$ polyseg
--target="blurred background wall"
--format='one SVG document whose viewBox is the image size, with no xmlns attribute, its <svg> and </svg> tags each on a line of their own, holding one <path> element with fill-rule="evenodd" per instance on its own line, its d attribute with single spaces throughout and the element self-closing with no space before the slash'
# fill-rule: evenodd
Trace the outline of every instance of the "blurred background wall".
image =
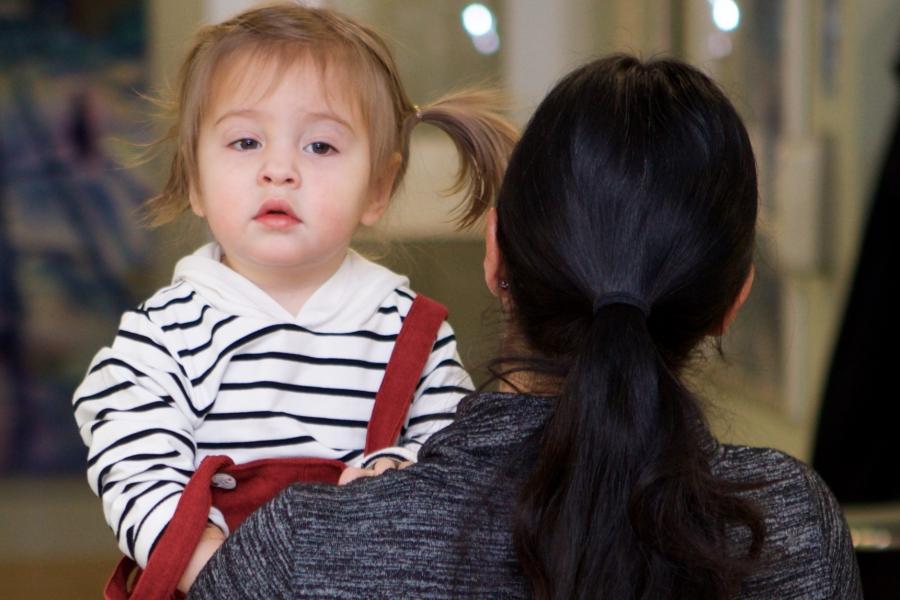
<svg viewBox="0 0 900 600">
<path fill-rule="evenodd" d="M 505 89 L 511 100 L 511 115 L 522 124 L 558 77 L 588 59 L 611 51 L 675 55 L 701 66 L 721 83 L 748 122 L 758 155 L 763 210 L 756 285 L 746 310 L 724 342 L 725 362 L 712 353 L 699 367 L 713 427 L 725 440 L 777 447 L 808 461 L 813 455 L 821 400 L 883 154 L 897 111 L 897 86 L 892 70 L 898 57 L 900 2 L 883 0 L 491 0 L 474 9 L 462 0 L 322 0 L 318 4 L 349 12 L 389 37 L 410 95 L 419 105 L 463 85 L 489 83 Z M 0 598 L 94 598 L 117 553 L 112 538 L 81 472 L 85 454 L 70 414 L 69 398 L 93 354 L 113 337 L 120 312 L 168 281 L 175 260 L 204 241 L 203 228 L 189 220 L 151 233 L 138 224 L 135 207 L 160 186 L 160 163 L 121 168 L 136 161 L 136 146 L 161 133 L 146 96 L 164 95 L 194 29 L 254 4 L 248 0 L 0 0 L 0 281 Z M 415 288 L 448 303 L 465 362 L 475 371 L 494 352 L 500 318 L 482 284 L 480 231 L 456 232 L 450 221 L 454 200 L 438 193 L 452 181 L 456 160 L 450 142 L 424 126 L 416 131 L 407 183 L 381 226 L 360 236 L 359 248 L 411 276 Z"/>
</svg>

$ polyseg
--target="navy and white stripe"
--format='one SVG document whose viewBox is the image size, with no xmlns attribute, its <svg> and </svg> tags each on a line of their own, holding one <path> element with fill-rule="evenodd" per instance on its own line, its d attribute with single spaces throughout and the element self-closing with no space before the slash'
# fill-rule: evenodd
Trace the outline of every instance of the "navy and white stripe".
<svg viewBox="0 0 900 600">
<path fill-rule="evenodd" d="M 404 286 L 377 292 L 367 316 L 347 327 L 346 319 L 309 326 L 261 311 L 225 306 L 203 286 L 186 278 L 161 290 L 135 310 L 124 313 L 113 345 L 98 352 L 73 400 L 75 416 L 88 452 L 88 480 L 101 499 L 107 520 L 117 536 L 121 549 L 143 566 L 156 539 L 171 517 L 186 482 L 203 457 L 213 454 L 228 454 L 238 463 L 264 458 L 296 456 L 334 458 L 358 465 L 382 453 L 414 460 L 421 443 L 452 420 L 458 400 L 473 387 L 459 361 L 452 329 L 444 322 L 415 394 L 398 445 L 368 457 L 362 456 L 367 426 L 386 365 L 414 294 Z M 214 508 L 209 518 L 227 532 L 222 515 Z M 370 268 L 355 257 L 354 277 Z M 371 291 L 365 287 L 356 291 L 354 302 Z M 223 290 L 229 290 L 233 272 L 222 281 Z"/>
</svg>

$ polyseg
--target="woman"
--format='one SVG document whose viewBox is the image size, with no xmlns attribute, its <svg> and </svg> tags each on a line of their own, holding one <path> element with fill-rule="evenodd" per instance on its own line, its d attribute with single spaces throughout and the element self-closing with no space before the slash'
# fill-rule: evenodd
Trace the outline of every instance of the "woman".
<svg viewBox="0 0 900 600">
<path fill-rule="evenodd" d="M 612 56 L 584 66 L 563 79 L 538 108 L 512 158 L 487 233 L 486 280 L 509 320 L 503 355 L 495 364 L 502 391 L 476 394 L 461 403 L 456 422 L 424 445 L 418 465 L 344 487 L 294 486 L 258 512 L 230 538 L 192 587 L 193 598 L 292 597 L 454 597 L 471 595 L 550 598 L 852 598 L 862 596 L 845 520 L 829 491 L 810 468 L 775 450 L 719 445 L 709 433 L 697 401 L 681 377 L 702 342 L 725 331 L 751 289 L 758 188 L 752 150 L 739 116 L 718 88 L 697 70 L 676 61 L 641 62 L 629 56 Z"/>
</svg>

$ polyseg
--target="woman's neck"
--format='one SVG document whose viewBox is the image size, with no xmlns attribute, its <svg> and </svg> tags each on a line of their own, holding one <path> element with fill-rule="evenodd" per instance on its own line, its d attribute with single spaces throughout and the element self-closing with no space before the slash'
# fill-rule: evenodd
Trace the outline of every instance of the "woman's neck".
<svg viewBox="0 0 900 600">
<path fill-rule="evenodd" d="M 508 374 L 499 380 L 498 391 L 509 393 L 515 393 L 536 396 L 558 396 L 562 388 L 562 383 L 558 378 L 531 371 L 517 371 Z"/>
<path fill-rule="evenodd" d="M 501 374 L 498 378 L 498 392 L 513 393 L 541 396 L 558 396 L 562 388 L 563 378 L 540 371 L 529 365 L 532 359 L 541 360 L 541 355 L 532 349 L 524 337 L 519 333 L 514 320 L 508 309 L 504 310 L 506 326 L 504 331 L 499 354 L 500 359 L 493 364 L 492 372 Z"/>
<path fill-rule="evenodd" d="M 501 358 L 494 371 L 501 374 L 498 385 L 498 391 L 512 393 L 517 393 L 538 396 L 559 396 L 564 384 L 564 376 L 543 372 L 530 364 L 529 358 L 537 359 L 539 355 L 528 349 L 526 344 L 519 342 L 513 342 L 514 338 L 509 331 L 501 349 Z M 517 357 L 506 359 L 502 357 Z"/>
</svg>

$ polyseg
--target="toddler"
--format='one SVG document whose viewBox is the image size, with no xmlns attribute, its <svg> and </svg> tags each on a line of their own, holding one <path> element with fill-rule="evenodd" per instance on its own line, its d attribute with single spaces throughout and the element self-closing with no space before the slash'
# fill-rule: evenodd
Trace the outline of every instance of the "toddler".
<svg viewBox="0 0 900 600">
<path fill-rule="evenodd" d="M 449 133 L 461 156 L 457 186 L 468 191 L 463 225 L 480 217 L 497 189 L 516 132 L 492 110 L 489 94 L 476 92 L 451 95 L 419 109 L 411 103 L 400 82 L 392 55 L 379 35 L 338 13 L 289 3 L 249 10 L 224 23 L 201 28 L 180 72 L 174 103 L 174 123 L 167 138 L 176 145 L 168 180 L 162 193 L 147 203 L 153 225 L 166 224 L 188 208 L 205 220 L 215 241 L 177 262 L 172 283 L 123 316 L 113 345 L 98 352 L 73 399 L 75 417 L 88 452 L 88 479 L 124 552 L 143 566 L 170 519 L 186 482 L 205 455 L 228 454 L 237 464 L 263 458 L 304 456 L 338 459 L 355 468 L 348 480 L 378 460 L 414 461 L 420 444 L 451 420 L 458 400 L 473 387 L 458 358 L 453 332 L 444 321 L 426 365 L 396 446 L 366 456 L 363 451 L 373 401 L 398 332 L 415 296 L 405 278 L 366 260 L 348 248 L 358 226 L 375 224 L 383 214 L 407 167 L 411 130 L 422 121 Z M 205 537 L 207 558 L 229 532 L 220 512 L 212 508 Z"/>
</svg>

